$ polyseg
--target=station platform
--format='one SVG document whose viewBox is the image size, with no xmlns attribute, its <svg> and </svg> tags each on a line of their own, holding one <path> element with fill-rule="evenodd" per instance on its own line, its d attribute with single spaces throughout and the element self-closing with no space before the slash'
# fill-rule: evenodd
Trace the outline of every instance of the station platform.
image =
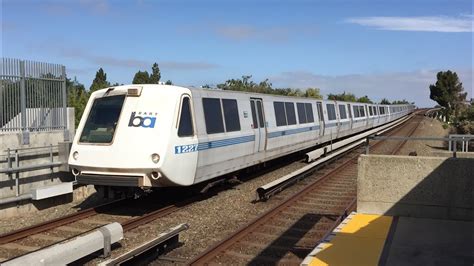
<svg viewBox="0 0 474 266">
<path fill-rule="evenodd" d="M 473 265 L 474 261 L 473 246 L 473 221 L 463 221 L 406 217 L 364 214 L 354 212 L 349 215 L 334 231 L 305 258 L 301 265 L 321 265 Z"/>
</svg>

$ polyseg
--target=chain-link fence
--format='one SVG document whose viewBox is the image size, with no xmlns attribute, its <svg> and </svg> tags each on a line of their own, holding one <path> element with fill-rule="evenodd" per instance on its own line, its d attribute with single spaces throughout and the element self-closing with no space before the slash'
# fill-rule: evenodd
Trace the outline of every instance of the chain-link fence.
<svg viewBox="0 0 474 266">
<path fill-rule="evenodd" d="M 2 58 L 0 62 L 1 66 L 0 79 L 0 134 L 16 133 L 21 132 L 23 136 L 23 144 L 29 144 L 29 132 L 42 131 L 54 131 L 63 130 L 66 141 L 69 136 L 67 129 L 67 109 L 66 78 L 65 67 L 58 64 L 54 64 L 6 58 Z"/>
</svg>

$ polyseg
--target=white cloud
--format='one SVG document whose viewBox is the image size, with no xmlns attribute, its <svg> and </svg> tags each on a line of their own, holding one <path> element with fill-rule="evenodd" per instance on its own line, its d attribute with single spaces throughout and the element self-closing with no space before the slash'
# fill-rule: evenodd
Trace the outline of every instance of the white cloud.
<svg viewBox="0 0 474 266">
<path fill-rule="evenodd" d="M 367 17 L 352 18 L 345 20 L 345 22 L 357 24 L 364 26 L 374 27 L 381 30 L 406 31 L 417 31 L 440 32 L 473 32 L 473 15 L 463 15 L 458 17 L 438 16 L 401 17 L 385 17 L 381 16 Z"/>
<path fill-rule="evenodd" d="M 306 71 L 300 71 L 284 72 L 269 78 L 276 87 L 304 88 L 313 87 L 321 88 L 321 93 L 325 95 L 329 93 L 341 93 L 344 91 L 352 93 L 359 97 L 366 95 L 371 99 L 378 102 L 383 98 L 387 98 L 391 100 L 400 100 L 405 99 L 409 101 L 413 101 L 419 106 L 433 106 L 437 104 L 429 99 L 429 85 L 436 83 L 436 75 L 439 70 L 420 70 L 411 72 L 400 72 L 346 75 L 335 76 L 321 75 L 316 74 Z M 473 97 L 473 69 L 460 69 L 462 70 L 451 69 L 457 72 L 469 97 Z"/>
</svg>

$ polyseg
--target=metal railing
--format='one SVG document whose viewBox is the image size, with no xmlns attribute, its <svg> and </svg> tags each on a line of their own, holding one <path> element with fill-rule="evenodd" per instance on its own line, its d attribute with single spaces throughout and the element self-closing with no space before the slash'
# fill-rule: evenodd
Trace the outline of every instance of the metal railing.
<svg viewBox="0 0 474 266">
<path fill-rule="evenodd" d="M 404 141 L 444 141 L 448 142 L 449 152 L 453 152 L 453 157 L 457 157 L 456 153 L 459 152 L 469 152 L 469 147 L 470 141 L 474 140 L 474 135 L 450 135 L 447 137 L 413 137 L 391 136 L 376 136 L 372 135 L 372 136 L 367 137 L 366 146 L 366 154 L 369 154 L 369 140 L 381 140 Z M 458 144 L 460 144 L 462 148 L 458 151 Z"/>
<path fill-rule="evenodd" d="M 40 131 L 51 131 L 64 130 L 64 137 L 67 142 L 69 135 L 67 128 L 67 105 L 66 82 L 66 71 L 63 65 L 21 60 L 17 59 L 1 58 L 0 63 L 0 134 L 21 132 L 23 136 L 22 140 L 23 144 L 29 144 L 29 132 Z"/>
<path fill-rule="evenodd" d="M 8 175 L 9 179 L 15 181 L 15 193 L 17 198 L 20 194 L 20 173 L 44 169 L 51 169 L 51 173 L 55 172 L 53 168 L 62 166 L 68 163 L 63 161 L 54 161 L 55 154 L 57 153 L 58 159 L 60 156 L 59 145 L 50 145 L 39 147 L 27 148 L 9 149 L 5 150 L 6 154 L 6 160 L 7 168 L 0 169 L 0 174 L 4 174 Z M 37 151 L 36 156 L 40 155 L 44 155 L 49 156 L 49 162 L 36 164 L 25 166 L 20 166 L 21 155 L 26 156 L 30 156 L 32 155 L 24 152 L 31 152 L 33 151 Z M 21 154 L 22 151 L 25 154 Z"/>
</svg>

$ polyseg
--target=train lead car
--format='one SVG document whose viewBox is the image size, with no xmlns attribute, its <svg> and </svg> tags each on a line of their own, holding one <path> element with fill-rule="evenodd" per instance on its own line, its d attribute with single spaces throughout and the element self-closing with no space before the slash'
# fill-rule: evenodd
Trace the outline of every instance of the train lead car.
<svg viewBox="0 0 474 266">
<path fill-rule="evenodd" d="M 257 164 L 326 142 L 357 133 L 395 120 L 412 112 L 414 105 L 385 105 L 357 103 L 220 90 L 181 87 L 166 85 L 127 85 L 98 90 L 91 95 L 78 127 L 69 158 L 69 164 L 79 183 L 92 184 L 100 188 L 138 188 L 145 189 L 170 186 L 188 186 L 206 181 Z"/>
</svg>

